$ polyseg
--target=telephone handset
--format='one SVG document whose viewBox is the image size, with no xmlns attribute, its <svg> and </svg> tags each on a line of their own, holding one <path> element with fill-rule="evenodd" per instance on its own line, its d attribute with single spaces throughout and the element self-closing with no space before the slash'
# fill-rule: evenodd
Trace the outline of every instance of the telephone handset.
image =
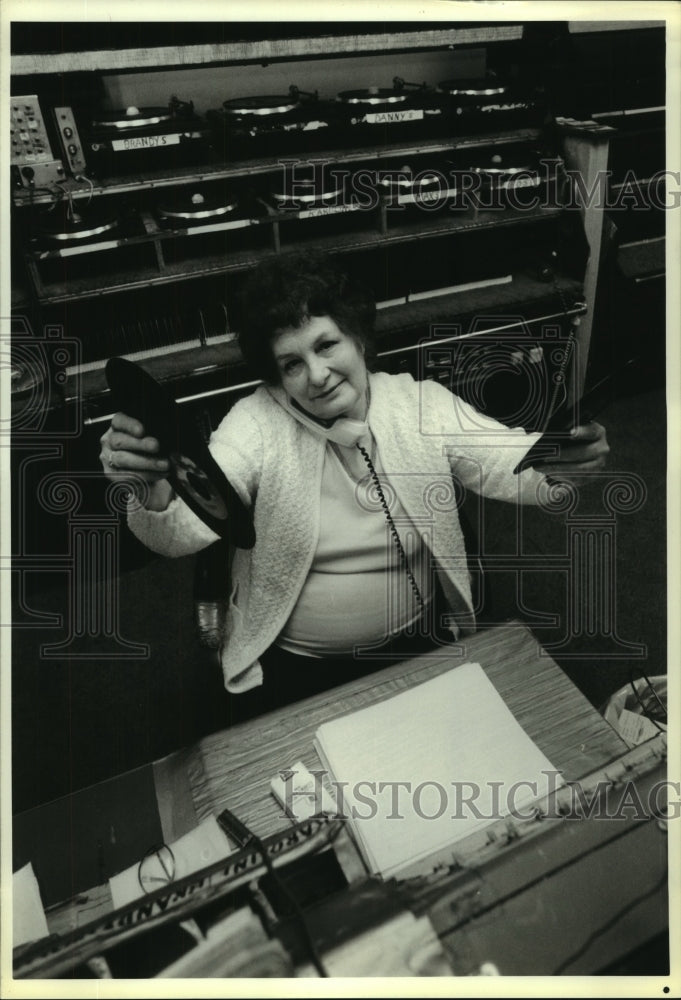
<svg viewBox="0 0 681 1000">
<path fill-rule="evenodd" d="M 268 387 L 270 394 L 282 407 L 300 423 L 312 432 L 327 440 L 345 447 L 354 447 L 369 431 L 368 422 L 346 417 L 340 417 L 327 427 L 320 423 L 307 413 L 280 388 Z"/>
<path fill-rule="evenodd" d="M 340 417 L 327 427 L 320 423 L 308 414 L 292 400 L 288 396 L 280 387 L 268 387 L 268 391 L 277 402 L 300 423 L 312 432 L 333 443 L 346 447 L 356 447 L 362 455 L 366 463 L 388 524 L 393 541 L 400 554 L 400 558 L 410 584 L 423 613 L 426 614 L 426 606 L 418 584 L 410 567 L 410 562 L 394 523 L 383 489 L 381 482 L 369 452 L 360 442 L 362 438 L 369 434 L 368 422 L 346 417 Z"/>
</svg>

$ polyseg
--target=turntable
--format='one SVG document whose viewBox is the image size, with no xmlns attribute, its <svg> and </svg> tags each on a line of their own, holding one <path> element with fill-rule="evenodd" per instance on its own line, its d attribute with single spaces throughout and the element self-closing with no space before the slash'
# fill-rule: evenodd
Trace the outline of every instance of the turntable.
<svg viewBox="0 0 681 1000">
<path fill-rule="evenodd" d="M 361 229 L 367 224 L 366 213 L 361 210 L 366 207 L 348 182 L 348 170 L 331 168 L 319 161 L 282 166 L 277 175 L 270 177 L 268 191 L 263 201 L 270 206 L 272 217 L 276 222 L 282 242 L 288 244 L 313 238 L 335 237 Z"/>
<path fill-rule="evenodd" d="M 70 201 L 60 203 L 39 225 L 35 245 L 44 250 L 92 245 L 119 235 L 118 231 L 119 223 L 118 217 L 104 209 L 88 207 L 87 209 L 76 207 Z"/>
<path fill-rule="evenodd" d="M 512 144 L 507 146 L 487 147 L 467 152 L 465 160 L 462 154 L 453 165 L 453 173 L 468 173 L 474 177 L 467 187 L 476 190 L 482 208 L 488 203 L 496 205 L 501 201 L 520 206 L 537 203 L 537 199 L 546 197 L 549 184 L 556 182 L 562 163 L 561 157 L 547 157 L 544 152 L 526 144 Z"/>
<path fill-rule="evenodd" d="M 303 105 L 303 95 L 295 86 L 291 86 L 287 95 L 254 96 L 227 100 L 223 102 L 223 110 L 227 119 L 233 122 L 244 121 L 254 130 L 258 119 L 268 119 L 267 125 L 278 125 L 282 127 L 293 127 L 293 116 L 283 120 L 281 116 L 291 116 L 292 112 L 299 111 Z"/>
<path fill-rule="evenodd" d="M 541 124 L 545 110 L 537 97 L 524 94 L 516 87 L 492 74 L 482 78 L 447 80 L 439 83 L 438 89 L 443 98 L 443 110 L 449 123 L 459 131 L 477 131 L 502 127 L 536 127 Z"/>
<path fill-rule="evenodd" d="M 532 143 L 501 144 L 460 151 L 450 158 L 448 174 L 470 207 L 477 209 L 494 208 L 512 208 L 525 209 L 554 206 L 558 203 L 559 189 L 565 176 L 563 159 L 537 147 Z"/>
<path fill-rule="evenodd" d="M 167 163 L 170 167 L 180 160 L 184 161 L 188 152 L 196 153 L 204 147 L 206 128 L 194 111 L 192 102 L 184 102 L 173 96 L 166 107 L 146 107 L 130 106 L 123 110 L 102 113 L 93 118 L 85 143 L 89 163 L 111 169 L 117 169 L 147 164 L 157 166 Z"/>
<path fill-rule="evenodd" d="M 236 196 L 232 193 L 225 191 L 222 185 L 204 185 L 175 193 L 172 199 L 160 204 L 157 210 L 157 214 L 161 228 L 198 233 L 243 228 L 251 224 L 251 218 L 244 213 Z"/>
<path fill-rule="evenodd" d="M 327 134 L 333 117 L 329 103 L 319 101 L 317 93 L 304 92 L 292 85 L 286 95 L 258 95 L 225 100 L 220 109 L 208 111 L 206 116 L 213 130 L 213 142 L 226 160 L 252 155 L 312 150 L 320 147 L 320 142 L 328 144 Z"/>
<path fill-rule="evenodd" d="M 406 163 L 389 163 L 377 170 L 377 184 L 379 192 L 389 206 L 429 205 L 429 207 L 444 204 L 457 193 L 451 185 L 446 170 L 447 164 L 434 161 L 430 158 L 426 164 L 421 164 L 417 160 Z"/>
<path fill-rule="evenodd" d="M 100 277 L 123 268 L 130 273 L 144 265 L 149 256 L 149 245 L 140 214 L 133 205 L 114 205 L 104 199 L 76 201 L 67 193 L 66 198 L 38 216 L 28 246 L 28 264 L 34 272 L 34 279 L 40 286 L 61 285 L 68 280 L 91 282 L 97 273 Z"/>
<path fill-rule="evenodd" d="M 367 138 L 378 138 L 382 141 L 398 140 L 406 134 L 428 131 L 442 119 L 442 109 L 435 97 L 433 90 L 425 84 L 408 83 L 399 77 L 394 77 L 392 89 L 373 86 L 363 89 L 346 90 L 338 94 L 338 103 L 343 110 L 345 123 L 353 128 L 367 131 Z"/>
<path fill-rule="evenodd" d="M 469 99 L 473 103 L 481 104 L 492 98 L 499 99 L 508 92 L 508 84 L 499 80 L 494 76 L 488 76 L 488 78 L 451 80 L 440 83 L 439 88 L 441 92 L 463 99 Z"/>
<path fill-rule="evenodd" d="M 324 168 L 321 164 L 309 163 L 284 167 L 271 185 L 270 192 L 276 210 L 280 212 L 306 212 L 310 210 L 337 207 L 342 206 L 343 186 L 342 181 L 331 171 Z"/>
<path fill-rule="evenodd" d="M 39 216 L 31 241 L 32 249 L 38 251 L 41 256 L 70 256 L 118 246 L 128 238 L 143 235 L 144 229 L 139 214 L 132 206 L 108 203 L 104 200 L 97 200 L 94 204 L 91 200 L 75 201 L 70 192 L 66 192 L 64 199 L 54 204 Z"/>
<path fill-rule="evenodd" d="M 173 264 L 208 256 L 219 258 L 229 254 L 257 248 L 267 241 L 269 227 L 257 226 L 259 218 L 265 215 L 265 210 L 235 188 L 231 182 L 227 187 L 224 181 L 215 181 L 166 191 L 154 210 L 159 227 L 167 237 L 162 240 L 163 255 L 166 263 Z"/>
</svg>

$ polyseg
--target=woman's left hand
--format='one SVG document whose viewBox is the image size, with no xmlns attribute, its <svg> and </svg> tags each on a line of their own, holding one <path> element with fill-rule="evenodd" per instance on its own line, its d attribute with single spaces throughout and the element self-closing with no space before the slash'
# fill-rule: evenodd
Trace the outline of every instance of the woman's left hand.
<svg viewBox="0 0 681 1000">
<path fill-rule="evenodd" d="M 577 484 L 589 481 L 589 474 L 605 467 L 610 449 L 607 440 L 605 428 L 596 422 L 575 427 L 570 436 L 561 442 L 558 454 L 545 461 L 536 464 L 536 469 L 558 481 L 566 481 Z"/>
</svg>

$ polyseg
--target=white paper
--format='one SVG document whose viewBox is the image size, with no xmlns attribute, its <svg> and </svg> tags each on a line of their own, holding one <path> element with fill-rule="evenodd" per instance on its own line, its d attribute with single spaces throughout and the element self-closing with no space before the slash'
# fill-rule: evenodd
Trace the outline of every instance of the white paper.
<svg viewBox="0 0 681 1000">
<path fill-rule="evenodd" d="M 13 947 L 48 936 L 49 932 L 37 881 L 30 862 L 13 874 Z"/>
<path fill-rule="evenodd" d="M 348 815 L 372 870 L 388 875 L 405 865 L 482 829 L 499 818 L 521 809 L 529 814 L 527 805 L 564 783 L 555 769 L 518 723 L 478 663 L 468 663 L 383 702 L 322 725 L 317 734 L 317 748 L 333 779 L 348 783 L 335 793 L 341 810 Z"/>
<path fill-rule="evenodd" d="M 659 728 L 647 717 L 630 711 L 625 708 L 620 713 L 617 725 L 621 736 L 630 748 L 657 736 L 663 724 Z"/>
<path fill-rule="evenodd" d="M 170 845 L 174 861 L 173 881 L 179 880 L 216 862 L 225 858 L 236 850 L 229 842 L 214 816 L 210 816 L 191 831 Z M 144 896 L 145 892 L 139 882 L 139 862 L 111 878 L 109 882 L 114 908 L 117 909 L 136 899 Z M 160 862 L 156 862 L 156 871 L 148 858 L 145 864 L 145 871 L 157 876 L 159 882 L 150 888 L 150 892 L 155 888 L 160 888 L 169 881 L 167 872 L 164 871 Z"/>
</svg>

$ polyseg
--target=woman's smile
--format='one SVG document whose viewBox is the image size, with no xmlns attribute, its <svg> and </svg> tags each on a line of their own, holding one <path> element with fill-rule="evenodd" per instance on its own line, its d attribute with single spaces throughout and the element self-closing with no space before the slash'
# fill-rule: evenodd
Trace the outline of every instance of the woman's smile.
<svg viewBox="0 0 681 1000">
<path fill-rule="evenodd" d="M 324 392 L 318 394 L 316 398 L 318 399 L 327 398 L 338 390 L 340 386 L 344 384 L 345 380 L 342 380 L 329 389 Z"/>
</svg>

